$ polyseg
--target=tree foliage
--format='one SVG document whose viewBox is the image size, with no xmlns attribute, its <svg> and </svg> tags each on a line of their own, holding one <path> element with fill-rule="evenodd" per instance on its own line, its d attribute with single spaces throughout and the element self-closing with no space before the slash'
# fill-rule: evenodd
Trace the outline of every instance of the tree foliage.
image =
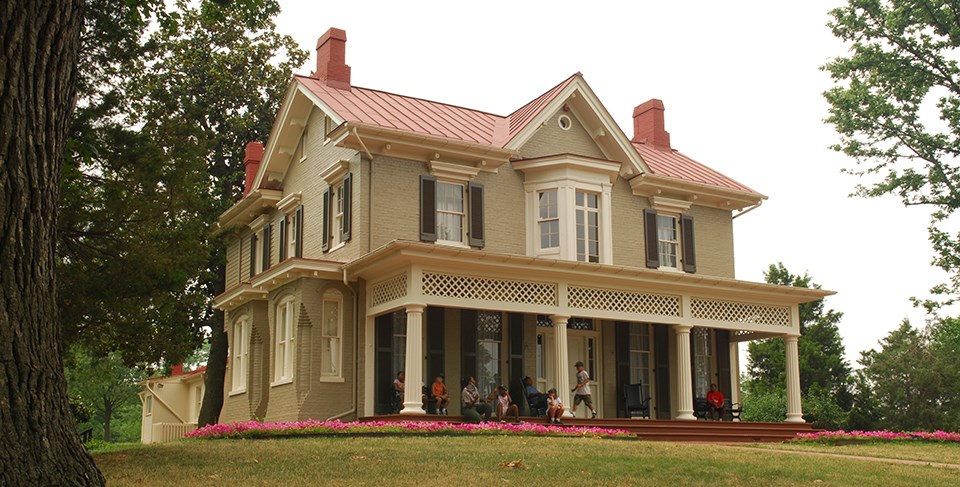
<svg viewBox="0 0 960 487">
<path fill-rule="evenodd" d="M 813 395 L 831 397 L 841 408 L 848 409 L 853 401 L 850 390 L 851 368 L 844 357 L 845 351 L 837 325 L 843 314 L 831 309 L 825 310 L 823 299 L 799 305 L 800 330 L 801 335 L 798 341 L 801 391 L 805 397 Z M 784 390 L 786 366 L 784 341 L 780 339 L 751 341 L 748 346 L 748 368 L 749 380 L 746 387 L 749 392 L 763 394 Z M 767 283 L 789 286 L 820 289 L 819 285 L 814 283 L 809 275 L 795 275 L 790 273 L 782 263 L 771 264 L 764 275 Z"/>
<path fill-rule="evenodd" d="M 103 427 L 103 441 L 111 442 L 111 422 L 115 413 L 137 401 L 137 395 L 140 389 L 139 382 L 146 378 L 145 374 L 139 370 L 125 365 L 119 353 L 111 353 L 104 357 L 95 357 L 79 347 L 72 347 L 65 368 L 68 385 L 68 391 L 73 399 L 94 412 L 94 416 Z"/>
<path fill-rule="evenodd" d="M 942 301 L 951 302 L 960 289 L 960 242 L 957 233 L 949 227 L 949 218 L 960 206 L 960 174 L 957 169 L 957 158 L 960 154 L 960 67 L 957 56 L 960 45 L 960 4 L 940 0 L 900 1 L 888 0 L 848 0 L 847 4 L 831 11 L 832 20 L 829 24 L 835 36 L 849 45 L 848 55 L 835 58 L 823 67 L 837 84 L 823 94 L 830 105 L 828 120 L 840 135 L 840 142 L 832 148 L 855 159 L 856 166 L 847 170 L 869 181 L 857 186 L 856 194 L 867 197 L 895 194 L 907 206 L 922 205 L 930 207 L 929 238 L 935 251 L 934 263 L 951 274 L 950 283 L 936 286 L 933 291 Z M 937 307 L 937 301 L 926 301 L 927 308 Z"/>
<path fill-rule="evenodd" d="M 88 3 L 81 57 L 80 104 L 71 129 L 65 160 L 58 264 L 61 277 L 65 343 L 80 344 L 102 357 L 116 351 L 128 365 L 179 362 L 197 348 L 208 331 L 221 335 L 222 317 L 210 309 L 211 298 L 223 291 L 224 247 L 214 234 L 215 218 L 240 195 L 244 143 L 266 138 L 291 72 L 307 58 L 290 37 L 277 34 L 272 19 L 280 10 L 275 0 L 176 2 L 149 0 L 119 2 L 96 0 Z"/>
<path fill-rule="evenodd" d="M 927 430 L 938 429 L 955 430 L 960 429 L 960 374 L 960 354 L 960 320 L 948 318 L 933 321 L 924 329 L 917 329 L 906 320 L 897 328 L 880 341 L 880 349 L 864 351 L 859 362 L 863 367 L 860 373 L 862 380 L 872 393 L 873 418 L 876 427 L 895 430 Z"/>
</svg>

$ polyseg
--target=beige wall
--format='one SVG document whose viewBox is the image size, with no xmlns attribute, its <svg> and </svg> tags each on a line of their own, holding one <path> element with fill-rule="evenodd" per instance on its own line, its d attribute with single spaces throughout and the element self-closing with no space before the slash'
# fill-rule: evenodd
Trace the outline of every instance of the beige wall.
<svg viewBox="0 0 960 487">
<path fill-rule="evenodd" d="M 557 154 L 569 153 L 596 158 L 605 158 L 604 154 L 594 142 L 591 136 L 572 112 L 565 113 L 571 120 L 572 124 L 569 130 L 562 130 L 557 122 L 563 112 L 559 111 L 552 115 L 538 131 L 520 148 L 519 152 L 523 158 L 533 158 Z"/>
</svg>

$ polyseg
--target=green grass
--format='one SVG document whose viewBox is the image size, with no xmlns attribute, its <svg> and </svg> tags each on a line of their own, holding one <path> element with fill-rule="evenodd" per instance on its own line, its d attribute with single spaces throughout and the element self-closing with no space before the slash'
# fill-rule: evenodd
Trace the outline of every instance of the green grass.
<svg viewBox="0 0 960 487">
<path fill-rule="evenodd" d="M 766 448 L 850 455 L 920 461 L 960 465 L 960 444 L 952 443 L 930 443 L 910 442 L 878 443 L 871 443 L 840 445 L 830 445 L 810 443 L 759 444 L 754 446 L 760 448 Z"/>
<path fill-rule="evenodd" d="M 959 472 L 952 469 L 783 454 L 757 449 L 753 451 L 720 446 L 580 438 L 486 437 L 381 437 L 375 438 L 319 437 L 278 439 L 183 441 L 164 445 L 135 446 L 93 454 L 110 485 L 490 485 L 508 483 L 523 485 L 677 485 L 703 484 L 720 485 L 791 485 L 816 483 L 820 485 L 956 485 Z M 526 469 L 502 467 L 502 463 L 521 459 Z"/>
</svg>

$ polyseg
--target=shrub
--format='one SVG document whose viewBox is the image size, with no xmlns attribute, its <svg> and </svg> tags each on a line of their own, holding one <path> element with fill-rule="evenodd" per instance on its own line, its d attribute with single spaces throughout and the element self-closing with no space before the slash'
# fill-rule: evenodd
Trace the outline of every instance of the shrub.
<svg viewBox="0 0 960 487">
<path fill-rule="evenodd" d="M 786 420 L 786 401 L 784 393 L 780 391 L 773 392 L 748 394 L 741 398 L 741 402 L 744 409 L 741 418 L 744 421 L 769 422 L 780 422 Z"/>
</svg>

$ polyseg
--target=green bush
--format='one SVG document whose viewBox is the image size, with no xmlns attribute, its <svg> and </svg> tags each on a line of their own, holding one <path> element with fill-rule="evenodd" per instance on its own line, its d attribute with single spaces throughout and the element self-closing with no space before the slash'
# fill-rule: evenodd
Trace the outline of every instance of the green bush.
<svg viewBox="0 0 960 487">
<path fill-rule="evenodd" d="M 765 422 L 780 422 L 786 420 L 786 400 L 783 391 L 777 391 L 768 393 L 746 394 L 740 399 L 744 410 L 740 418 L 744 421 Z"/>
<path fill-rule="evenodd" d="M 846 428 L 849 414 L 838 405 L 834 399 L 826 395 L 818 394 L 811 394 L 803 399 L 802 403 L 805 421 L 813 423 L 813 426 L 818 429 L 834 430 Z"/>
</svg>

